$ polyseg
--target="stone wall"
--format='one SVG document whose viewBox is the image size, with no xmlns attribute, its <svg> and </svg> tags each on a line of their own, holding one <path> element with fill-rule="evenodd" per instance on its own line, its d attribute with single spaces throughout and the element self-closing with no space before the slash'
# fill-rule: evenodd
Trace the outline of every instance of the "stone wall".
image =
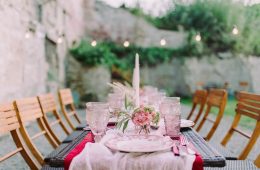
<svg viewBox="0 0 260 170">
<path fill-rule="evenodd" d="M 223 59 L 216 56 L 205 56 L 201 58 L 191 57 L 193 58 L 176 58 L 170 63 L 161 64 L 153 68 L 143 67 L 141 71 L 143 83 L 148 84 L 154 85 L 167 90 L 168 92 L 173 94 L 176 93 L 182 95 L 190 95 L 198 88 L 202 88 L 197 84 L 201 82 L 203 87 L 223 87 L 225 82 L 229 83 L 228 89 L 231 94 L 237 90 L 244 90 L 239 84 L 239 82 L 249 82 L 248 90 L 255 93 L 260 93 L 260 78 L 258 75 L 260 72 L 259 63 L 260 65 L 260 57 L 251 56 L 247 57 L 241 55 L 239 56 L 233 56 L 229 53 L 229 57 Z"/>
<path fill-rule="evenodd" d="M 160 46 L 160 40 L 165 39 L 167 43 L 165 47 L 177 48 L 182 46 L 185 42 L 186 38 L 186 34 L 182 32 L 176 32 L 172 31 L 160 30 L 156 28 L 152 25 L 140 17 L 135 16 L 126 10 L 118 8 L 113 8 L 100 2 L 96 1 L 95 6 L 95 11 L 89 16 L 88 20 L 89 24 L 86 30 L 89 36 L 95 39 L 104 39 L 108 38 L 114 41 L 121 42 L 123 43 L 126 40 L 130 41 L 130 42 L 144 47 L 151 46 Z"/>
<path fill-rule="evenodd" d="M 68 0 L 64 1 L 60 0 L 47 1 L 25 0 L 0 0 L 0 16 L 1 20 L 0 33 L 1 40 L 0 47 L 0 102 L 10 100 L 19 97 L 23 97 L 35 95 L 48 91 L 56 92 L 57 88 L 65 86 L 65 73 L 67 50 L 71 45 L 80 39 L 85 33 L 85 19 L 84 19 L 86 10 L 90 13 L 92 8 L 88 9 L 89 5 L 93 3 L 93 0 Z M 57 42 L 59 38 L 60 43 Z"/>
</svg>

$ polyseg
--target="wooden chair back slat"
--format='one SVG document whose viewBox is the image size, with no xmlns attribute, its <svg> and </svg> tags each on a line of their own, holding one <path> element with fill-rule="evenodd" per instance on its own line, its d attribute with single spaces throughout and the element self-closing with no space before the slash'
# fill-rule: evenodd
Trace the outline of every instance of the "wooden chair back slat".
<svg viewBox="0 0 260 170">
<path fill-rule="evenodd" d="M 44 136 L 48 141 L 54 148 L 58 147 L 58 143 L 56 142 L 54 138 L 51 134 L 49 129 L 46 126 L 43 119 L 43 114 L 39 103 L 37 97 L 32 97 L 34 98 L 28 98 L 16 100 L 14 103 L 20 125 L 21 125 L 20 130 L 21 134 L 29 148 L 32 152 L 37 160 L 42 166 L 44 162 L 44 158 L 35 145 L 32 140 L 41 136 L 44 134 Z M 37 134 L 32 137 L 29 134 L 26 128 L 27 124 L 33 122 L 31 121 L 37 122 L 38 126 L 39 126 L 41 131 Z"/>
<path fill-rule="evenodd" d="M 206 111 L 199 125 L 196 130 L 199 131 L 200 131 L 205 122 L 208 118 L 209 113 L 210 114 L 212 107 L 216 107 L 219 110 L 217 115 L 215 121 L 212 122 L 213 124 L 212 128 L 209 131 L 205 138 L 206 140 L 210 140 L 219 125 L 224 113 L 225 108 L 227 100 L 227 91 L 223 89 L 211 89 L 209 92 L 206 104 L 207 106 Z"/>
<path fill-rule="evenodd" d="M 45 113 L 52 112 L 56 110 L 57 110 L 56 103 L 54 97 L 51 93 L 47 94 L 46 94 L 38 96 L 38 99 L 40 103 L 42 110 Z"/>
<path fill-rule="evenodd" d="M 75 108 L 73 99 L 72 94 L 70 89 L 60 89 L 58 93 L 60 103 L 62 112 L 64 116 L 70 127 L 74 130 L 76 129 L 75 124 L 74 126 L 71 120 L 70 117 L 74 117 L 78 123 L 82 123 L 81 122 L 78 116 Z M 67 106 L 70 110 L 71 111 L 67 111 Z M 72 112 L 74 112 L 74 114 L 68 114 Z"/>
<path fill-rule="evenodd" d="M 0 158 L 0 162 L 2 162 L 17 154 L 18 153 L 20 153 L 28 165 L 31 169 L 40 169 L 41 167 L 41 165 L 37 162 L 34 161 L 33 157 L 24 144 L 24 143 L 19 133 L 20 125 L 19 121 L 17 117 L 17 114 L 12 103 L 6 103 L 4 104 L 0 104 L 0 135 L 4 133 L 10 133 L 16 146 L 16 149 L 8 153 L 1 157 Z"/>
<path fill-rule="evenodd" d="M 260 114 L 260 95 L 258 95 L 246 92 L 238 92 L 237 95 L 238 103 L 236 109 L 236 114 L 232 124 L 229 130 L 223 139 L 221 143 L 221 144 L 225 146 L 231 138 L 234 133 L 235 132 L 249 139 L 248 142 L 245 147 L 242 151 L 238 158 L 239 159 L 246 159 L 246 158 L 256 142 L 260 134 L 260 118 L 259 120 Z M 238 128 L 240 120 L 242 116 L 245 116 L 250 118 L 256 120 L 256 124 L 254 129 L 252 133 L 250 133 L 252 134 L 244 133 Z"/>
<path fill-rule="evenodd" d="M 194 113 L 194 112 L 196 109 L 199 104 L 199 110 L 194 120 L 194 124 L 195 122 L 196 124 L 199 119 L 203 111 L 205 104 L 207 100 L 207 91 L 205 90 L 196 90 L 194 95 L 193 98 L 193 105 L 191 110 L 187 118 L 188 119 L 190 119 Z"/>
<path fill-rule="evenodd" d="M 58 92 L 61 94 L 60 97 L 62 101 L 63 104 L 66 105 L 70 104 L 74 102 L 73 99 L 72 94 L 70 89 L 62 89 Z"/>
<path fill-rule="evenodd" d="M 21 121 L 24 122 L 34 121 L 38 118 L 41 118 L 42 116 L 41 108 L 40 107 L 37 98 L 27 98 L 25 99 L 19 100 L 16 102 L 17 106 L 19 109 L 19 113 Z"/>
<path fill-rule="evenodd" d="M 1 104 L 3 105 L 0 105 L 0 135 L 5 134 L 3 133 L 8 133 L 13 130 L 18 129 L 20 126 L 17 118 L 16 113 L 13 108 L 12 105 L 5 104 Z"/>
<path fill-rule="evenodd" d="M 260 153 L 254 163 L 259 169 L 260 167 Z"/>
<path fill-rule="evenodd" d="M 41 106 L 42 111 L 44 116 L 44 121 L 48 129 L 50 129 L 50 131 L 52 135 L 56 141 L 56 142 L 60 144 L 61 142 L 61 141 L 58 137 L 54 132 L 52 129 L 52 126 L 59 124 L 63 130 L 67 135 L 70 133 L 64 124 L 57 109 L 56 104 L 54 97 L 51 93 L 47 94 L 46 94 L 38 96 L 38 100 Z M 51 122 L 50 121 L 47 116 L 48 113 L 50 113 L 57 119 Z"/>
</svg>

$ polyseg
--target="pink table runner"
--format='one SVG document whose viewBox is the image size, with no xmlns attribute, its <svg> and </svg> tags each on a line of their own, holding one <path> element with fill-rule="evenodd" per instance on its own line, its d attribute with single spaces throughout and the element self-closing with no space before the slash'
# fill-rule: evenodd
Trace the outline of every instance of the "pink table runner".
<svg viewBox="0 0 260 170">
<path fill-rule="evenodd" d="M 71 163 L 74 157 L 78 155 L 85 147 L 85 145 L 89 142 L 94 143 L 94 135 L 90 132 L 83 140 L 83 141 L 74 148 L 66 157 L 64 162 L 64 166 L 65 170 L 68 170 Z M 201 157 L 198 153 L 196 153 L 196 157 L 194 163 L 193 161 L 193 165 L 192 169 L 195 170 L 203 170 L 203 161 Z"/>
</svg>

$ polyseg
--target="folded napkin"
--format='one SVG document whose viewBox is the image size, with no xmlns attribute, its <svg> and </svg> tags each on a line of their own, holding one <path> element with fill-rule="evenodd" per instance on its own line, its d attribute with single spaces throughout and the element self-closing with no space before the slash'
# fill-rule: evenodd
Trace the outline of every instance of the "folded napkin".
<svg viewBox="0 0 260 170">
<path fill-rule="evenodd" d="M 159 152 L 147 153 L 127 153 L 115 151 L 112 151 L 103 144 L 110 139 L 116 137 L 114 136 L 120 135 L 116 131 L 110 130 L 102 139 L 99 143 L 87 143 L 81 153 L 76 156 L 72 161 L 69 167 L 70 170 L 123 170 L 121 169 L 129 170 L 133 169 L 138 170 L 156 170 L 160 169 L 165 170 L 191 170 L 193 166 L 193 163 L 195 159 L 195 155 L 189 155 L 185 153 L 180 151 L 180 156 L 174 156 L 173 152 L 169 150 Z"/>
</svg>

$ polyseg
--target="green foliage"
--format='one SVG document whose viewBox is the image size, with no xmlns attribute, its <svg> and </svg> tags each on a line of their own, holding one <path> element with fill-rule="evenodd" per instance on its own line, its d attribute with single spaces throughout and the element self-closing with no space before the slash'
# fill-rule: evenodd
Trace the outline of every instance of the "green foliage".
<svg viewBox="0 0 260 170">
<path fill-rule="evenodd" d="M 165 48 L 153 47 L 145 48 L 132 45 L 127 48 L 123 47 L 123 46 L 110 41 L 103 42 L 99 42 L 95 47 L 92 47 L 89 42 L 83 41 L 78 45 L 72 48 L 70 52 L 74 58 L 83 64 L 89 66 L 106 65 L 110 67 L 114 66 L 123 70 L 127 70 L 133 68 L 135 56 L 137 52 L 140 56 L 140 64 L 143 65 L 154 66 L 157 64 L 170 61 L 173 57 L 181 54 L 182 52 L 181 50 L 177 50 Z"/>
<path fill-rule="evenodd" d="M 114 63 L 116 59 L 116 56 L 111 52 L 109 47 L 102 43 L 97 44 L 95 47 L 92 47 L 89 42 L 83 41 L 79 44 L 79 45 L 71 49 L 70 48 L 70 52 L 75 58 L 77 60 L 84 64 L 89 66 L 104 65 L 112 66 Z"/>
<path fill-rule="evenodd" d="M 196 0 L 189 5 L 185 4 L 175 4 L 174 8 L 165 15 L 158 18 L 152 18 L 135 9 L 129 10 L 134 14 L 143 17 L 160 29 L 175 30 L 183 30 L 188 33 L 187 42 L 186 46 L 184 47 L 185 51 L 189 51 L 186 55 L 199 55 L 212 53 L 225 52 L 227 51 L 243 53 L 247 54 L 260 55 L 260 5 L 244 6 L 240 1 L 239 3 L 225 0 Z M 200 33 L 202 38 L 201 42 L 195 42 L 194 38 L 197 33 Z M 238 27 L 239 31 L 239 35 L 233 35 L 232 32 L 234 25 Z"/>
</svg>

